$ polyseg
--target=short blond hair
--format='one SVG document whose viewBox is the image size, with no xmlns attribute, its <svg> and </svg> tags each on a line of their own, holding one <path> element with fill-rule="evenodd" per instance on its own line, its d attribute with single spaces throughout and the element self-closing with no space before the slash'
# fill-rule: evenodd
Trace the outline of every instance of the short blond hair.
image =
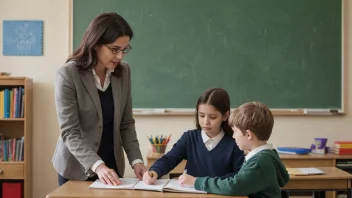
<svg viewBox="0 0 352 198">
<path fill-rule="evenodd" d="M 254 101 L 256 102 L 250 102 L 243 104 L 234 110 L 231 114 L 229 120 L 229 124 L 232 128 L 234 126 L 240 130 L 241 130 L 244 135 L 246 130 L 250 130 L 257 136 L 258 140 L 267 141 L 270 137 L 274 123 L 274 119 L 272 113 L 268 107 L 264 104 L 260 102 Z"/>
</svg>

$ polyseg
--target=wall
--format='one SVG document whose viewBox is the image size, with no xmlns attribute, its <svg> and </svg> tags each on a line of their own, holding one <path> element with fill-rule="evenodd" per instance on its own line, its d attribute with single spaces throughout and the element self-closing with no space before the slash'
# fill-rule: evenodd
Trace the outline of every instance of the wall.
<svg viewBox="0 0 352 198">
<path fill-rule="evenodd" d="M 69 11 L 68 0 L 0 0 L 0 20 L 11 19 L 35 19 L 44 20 L 44 56 L 38 57 L 13 57 L 0 55 L 0 71 L 11 72 L 13 76 L 25 76 L 33 78 L 34 82 L 33 143 L 34 147 L 33 172 L 33 198 L 45 197 L 45 195 L 57 187 L 57 176 L 51 164 L 51 159 L 59 133 L 55 110 L 54 97 L 54 78 L 55 72 L 65 60 L 68 54 L 69 36 L 68 32 L 69 24 Z M 276 117 L 274 131 L 270 142 L 277 146 L 307 146 L 311 144 L 313 138 L 319 136 L 329 138 L 329 146 L 333 140 L 342 139 L 352 139 L 351 131 L 352 125 L 351 115 L 340 117 Z M 155 116 L 151 117 L 144 117 L 140 116 L 136 118 L 136 125 L 143 155 L 144 157 L 149 147 L 146 135 L 152 134 L 169 133 L 173 133 L 171 144 L 186 130 L 194 127 L 194 118 L 189 116 L 183 117 L 172 116 L 168 117 Z M 344 43 L 346 46 L 345 54 L 348 55 L 352 48 L 352 39 L 345 39 Z M 345 32 L 348 38 L 352 36 L 352 20 L 346 22 L 347 27 Z M 352 19 L 352 4 L 347 5 L 348 18 Z M 352 98 L 352 86 L 348 86 L 347 93 L 347 98 Z M 352 63 L 346 55 L 345 61 L 347 68 L 351 68 Z M 133 170 L 127 169 L 126 176 L 133 176 Z M 352 69 L 347 72 L 347 78 L 352 78 Z M 347 102 L 348 106 L 352 106 L 352 102 Z M 0 32 L 2 32 L 2 22 L 0 25 Z M 2 43 L 2 36 L 0 36 L 0 43 Z M 352 112 L 352 107 L 347 111 Z"/>
</svg>

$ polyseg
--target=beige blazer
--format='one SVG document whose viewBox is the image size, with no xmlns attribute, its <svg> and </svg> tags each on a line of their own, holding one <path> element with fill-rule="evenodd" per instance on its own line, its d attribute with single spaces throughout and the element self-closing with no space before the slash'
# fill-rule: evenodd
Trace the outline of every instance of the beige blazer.
<svg viewBox="0 0 352 198">
<path fill-rule="evenodd" d="M 62 176 L 68 179 L 75 180 L 86 180 L 88 177 L 96 175 L 90 168 L 97 160 L 101 159 L 97 154 L 102 134 L 103 122 L 101 106 L 98 93 L 92 72 L 80 73 L 72 61 L 59 68 L 56 74 L 55 95 L 56 108 L 59 126 L 61 131 L 52 160 L 55 170 Z M 136 159 L 143 159 L 140 151 L 135 129 L 135 121 L 132 114 L 131 86 L 130 69 L 127 63 L 122 63 L 123 71 L 122 77 L 118 78 L 111 74 L 111 80 L 112 92 L 114 100 L 114 152 L 115 158 L 119 172 L 123 177 L 125 168 L 124 155 L 123 148 L 125 151 L 130 164 Z"/>
</svg>

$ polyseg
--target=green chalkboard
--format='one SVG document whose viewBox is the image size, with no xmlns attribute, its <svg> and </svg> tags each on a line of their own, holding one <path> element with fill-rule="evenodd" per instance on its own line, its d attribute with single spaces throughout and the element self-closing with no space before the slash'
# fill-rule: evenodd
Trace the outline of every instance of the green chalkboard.
<svg viewBox="0 0 352 198">
<path fill-rule="evenodd" d="M 132 95 L 134 108 L 194 108 L 197 99 L 207 87 L 224 87 L 231 96 L 231 106 L 234 107 L 248 101 L 258 100 L 267 103 L 269 107 L 286 109 L 305 108 L 341 108 L 342 104 L 342 0 L 179 0 L 73 0 L 73 48 L 77 47 L 85 30 L 92 19 L 102 12 L 116 12 L 125 17 L 136 33 L 131 42 L 133 49 L 125 58 L 132 68 Z"/>
</svg>

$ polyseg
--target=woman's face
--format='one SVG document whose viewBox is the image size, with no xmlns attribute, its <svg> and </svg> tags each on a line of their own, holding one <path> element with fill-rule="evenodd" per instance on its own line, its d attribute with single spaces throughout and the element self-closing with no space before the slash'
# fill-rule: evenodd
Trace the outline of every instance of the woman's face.
<svg viewBox="0 0 352 198">
<path fill-rule="evenodd" d="M 120 62 L 123 58 L 125 54 L 124 51 L 126 52 L 127 51 L 128 52 L 130 48 L 129 44 L 130 38 L 129 36 L 121 36 L 116 39 L 113 43 L 106 44 L 97 46 L 95 49 L 97 54 L 98 61 L 97 66 L 102 67 L 104 67 L 108 69 L 115 69 L 117 65 L 119 65 Z"/>
</svg>

